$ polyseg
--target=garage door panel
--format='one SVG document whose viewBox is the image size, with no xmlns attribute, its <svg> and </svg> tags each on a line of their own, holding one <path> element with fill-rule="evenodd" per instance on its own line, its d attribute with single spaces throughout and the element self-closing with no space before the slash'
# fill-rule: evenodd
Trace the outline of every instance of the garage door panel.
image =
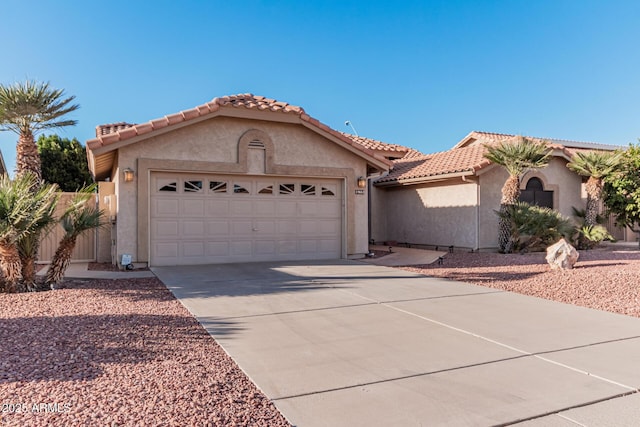
<svg viewBox="0 0 640 427">
<path fill-rule="evenodd" d="M 252 241 L 234 241 L 230 243 L 230 255 L 235 256 L 251 256 L 252 252 Z"/>
<path fill-rule="evenodd" d="M 321 201 L 317 203 L 316 208 L 317 215 L 321 217 L 323 216 L 327 216 L 335 218 L 340 218 L 341 214 L 341 208 L 340 204 L 335 203 L 335 201 Z"/>
<path fill-rule="evenodd" d="M 255 242 L 255 255 L 276 255 L 276 240 L 259 240 Z"/>
<path fill-rule="evenodd" d="M 336 236 L 340 234 L 340 224 L 333 220 L 321 220 L 316 222 L 318 233 L 321 235 L 331 235 Z"/>
<path fill-rule="evenodd" d="M 252 202 L 249 200 L 232 200 L 230 206 L 230 214 L 238 216 L 252 216 L 253 212 L 252 206 Z"/>
<path fill-rule="evenodd" d="M 161 242 L 155 244 L 156 253 L 158 257 L 163 258 L 174 258 L 178 257 L 179 249 L 179 244 L 176 242 Z"/>
<path fill-rule="evenodd" d="M 225 236 L 229 236 L 229 220 L 215 220 L 207 222 L 207 235 L 215 237 Z"/>
<path fill-rule="evenodd" d="M 160 198 L 154 201 L 152 208 L 155 213 L 157 217 L 176 216 L 179 212 L 179 201 L 174 199 Z"/>
<path fill-rule="evenodd" d="M 204 220 L 183 220 L 182 225 L 182 237 L 200 237 L 204 235 L 205 229 Z"/>
<path fill-rule="evenodd" d="M 268 235 L 275 235 L 277 227 L 275 220 L 257 220 L 253 223 L 255 224 L 255 228 L 259 236 Z"/>
<path fill-rule="evenodd" d="M 297 203 L 294 201 L 285 200 L 287 201 L 279 201 L 277 205 L 277 211 L 276 213 L 278 217 L 297 217 L 298 215 L 297 207 Z M 287 196 L 290 197 L 292 196 Z"/>
<path fill-rule="evenodd" d="M 207 255 L 215 257 L 226 257 L 230 255 L 230 248 L 229 242 L 225 241 L 220 241 L 216 242 L 207 242 Z"/>
<path fill-rule="evenodd" d="M 316 253 L 318 250 L 318 244 L 317 240 L 313 239 L 311 240 L 300 240 L 299 243 L 299 252 L 302 253 Z"/>
<path fill-rule="evenodd" d="M 155 221 L 152 228 L 154 235 L 160 238 L 167 238 L 174 239 L 179 236 L 178 230 L 179 228 L 179 224 L 177 220 L 173 219 L 169 219 L 165 220 L 159 220 Z"/>
<path fill-rule="evenodd" d="M 213 198 L 213 200 L 207 200 L 207 215 L 212 216 L 220 216 L 225 217 L 229 215 L 229 201 L 225 199 L 219 198 Z"/>
<path fill-rule="evenodd" d="M 253 222 L 250 220 L 237 220 L 231 222 L 231 233 L 235 236 L 239 236 L 243 237 L 250 236 L 253 231 Z"/>
<path fill-rule="evenodd" d="M 247 176 L 239 179 L 235 176 L 176 173 L 152 173 L 152 190 L 150 202 L 150 265 L 202 264 L 206 263 L 331 258 L 339 258 L 342 254 L 342 202 L 341 187 L 338 180 L 306 179 L 281 179 L 270 177 Z"/>
<path fill-rule="evenodd" d="M 281 235 L 295 235 L 297 232 L 297 222 L 293 220 L 289 219 L 287 220 L 281 220 L 277 222 L 277 232 Z"/>
<path fill-rule="evenodd" d="M 268 217 L 273 216 L 276 212 L 276 205 L 275 201 L 271 200 L 261 200 L 254 202 L 254 212 L 260 216 Z"/>
<path fill-rule="evenodd" d="M 300 222 L 299 220 L 299 225 L 298 230 L 300 234 L 305 235 L 314 235 L 318 233 L 318 223 L 315 221 L 305 220 L 301 220 Z"/>
<path fill-rule="evenodd" d="M 181 215 L 186 216 L 200 217 L 201 219 L 205 215 L 204 204 L 205 206 L 204 200 L 181 200 L 180 207 Z"/>
<path fill-rule="evenodd" d="M 182 247 L 183 245 L 183 255 L 185 259 L 195 257 L 200 258 L 204 257 L 205 253 L 204 246 L 205 248 L 204 242 L 183 242 Z"/>
<path fill-rule="evenodd" d="M 339 250 L 339 245 L 335 239 L 319 239 L 318 242 L 318 249 L 320 252 L 327 253 L 335 253 L 336 250 Z"/>
<path fill-rule="evenodd" d="M 281 240 L 279 241 L 278 242 L 278 247 L 277 249 L 279 254 L 285 255 L 289 255 L 296 254 L 297 252 L 297 241 L 295 240 Z"/>
</svg>

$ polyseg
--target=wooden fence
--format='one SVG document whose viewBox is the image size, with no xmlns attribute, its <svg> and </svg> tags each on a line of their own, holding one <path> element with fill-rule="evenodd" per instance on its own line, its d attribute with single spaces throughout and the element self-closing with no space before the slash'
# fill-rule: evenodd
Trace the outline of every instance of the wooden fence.
<svg viewBox="0 0 640 427">
<path fill-rule="evenodd" d="M 76 245 L 72 255 L 72 261 L 87 261 L 91 262 L 96 260 L 96 230 L 89 230 L 78 237 Z M 41 241 L 38 260 L 39 263 L 49 263 L 53 257 L 60 241 L 64 235 L 64 231 L 61 225 L 57 224 Z M 69 201 L 76 193 L 61 193 L 61 197 L 56 212 L 57 218 L 62 214 Z M 96 203 L 96 199 L 92 198 L 88 203 Z"/>
</svg>

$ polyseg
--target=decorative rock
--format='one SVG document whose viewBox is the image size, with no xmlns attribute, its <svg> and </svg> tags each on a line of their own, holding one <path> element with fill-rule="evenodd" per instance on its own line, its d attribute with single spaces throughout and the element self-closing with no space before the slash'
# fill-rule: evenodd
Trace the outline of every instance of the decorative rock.
<svg viewBox="0 0 640 427">
<path fill-rule="evenodd" d="M 552 270 L 558 269 L 563 270 L 572 269 L 579 257 L 579 254 L 577 250 L 563 238 L 561 240 L 547 248 L 547 254 L 546 259 Z"/>
</svg>

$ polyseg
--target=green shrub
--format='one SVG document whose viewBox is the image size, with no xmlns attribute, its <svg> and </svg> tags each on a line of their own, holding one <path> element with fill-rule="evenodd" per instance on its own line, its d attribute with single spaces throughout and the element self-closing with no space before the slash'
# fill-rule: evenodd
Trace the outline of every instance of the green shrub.
<svg viewBox="0 0 640 427">
<path fill-rule="evenodd" d="M 549 208 L 536 206 L 523 202 L 519 202 L 516 204 L 509 206 L 504 213 L 497 212 L 498 215 L 507 219 L 511 222 L 511 234 L 512 250 L 521 252 L 545 250 L 550 245 L 556 242 L 563 237 L 570 240 L 576 232 L 575 226 L 569 218 L 562 216 L 559 212 Z"/>
</svg>

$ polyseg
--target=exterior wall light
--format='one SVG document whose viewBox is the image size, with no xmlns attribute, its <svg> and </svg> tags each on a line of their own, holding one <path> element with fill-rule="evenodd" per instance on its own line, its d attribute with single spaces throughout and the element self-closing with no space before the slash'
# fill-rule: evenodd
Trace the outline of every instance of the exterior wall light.
<svg viewBox="0 0 640 427">
<path fill-rule="evenodd" d="M 365 178 L 361 176 L 357 178 L 357 187 L 362 189 L 366 188 L 367 182 L 366 178 Z"/>
<path fill-rule="evenodd" d="M 133 169 L 129 168 L 125 168 L 123 171 L 123 174 L 124 182 L 132 182 L 134 178 L 135 173 L 134 173 Z"/>
</svg>

